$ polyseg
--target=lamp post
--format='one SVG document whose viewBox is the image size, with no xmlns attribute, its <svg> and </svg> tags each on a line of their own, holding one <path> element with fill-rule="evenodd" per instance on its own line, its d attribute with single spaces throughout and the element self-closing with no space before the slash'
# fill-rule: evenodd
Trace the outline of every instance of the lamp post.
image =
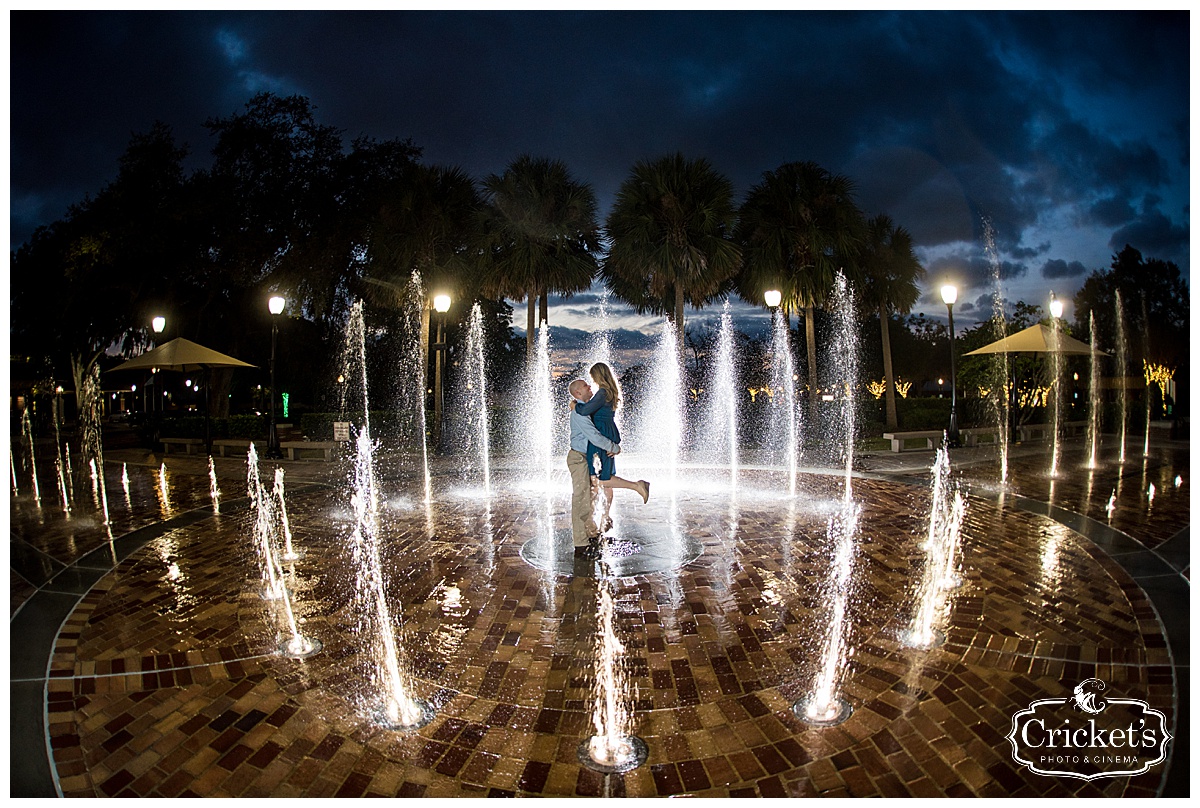
<svg viewBox="0 0 1200 808">
<path fill-rule="evenodd" d="M 433 308 L 441 315 L 438 319 L 436 340 L 434 345 L 435 361 L 434 414 L 435 431 L 434 444 L 440 448 L 443 432 L 443 384 L 442 380 L 445 348 L 443 328 L 445 319 L 445 314 L 451 306 L 451 297 L 446 294 L 439 294 L 433 297 Z"/>
<path fill-rule="evenodd" d="M 275 364 L 278 323 L 278 317 L 284 309 L 285 299 L 279 296 L 272 296 L 268 302 L 268 307 L 272 317 L 272 328 L 271 349 L 269 369 L 270 377 L 270 416 L 268 442 L 265 456 L 270 459 L 281 459 L 282 455 L 278 438 L 276 423 L 275 400 L 276 395 L 275 378 Z"/>
<path fill-rule="evenodd" d="M 941 296 L 948 309 L 950 340 L 951 398 L 950 421 L 947 437 L 947 445 L 957 447 L 960 441 L 956 410 L 956 385 L 955 352 L 955 337 L 953 315 L 953 306 L 957 298 L 957 288 L 953 285 L 947 284 L 941 287 Z"/>
<path fill-rule="evenodd" d="M 166 319 L 162 316 L 154 316 L 151 321 L 152 329 L 155 334 L 162 334 L 165 329 Z M 151 368 L 151 374 L 147 382 L 148 387 L 154 380 L 154 370 Z M 144 411 L 146 408 L 146 397 L 144 393 Z M 157 394 L 159 388 L 155 385 L 155 393 Z M 157 395 L 149 400 L 154 400 L 159 397 Z"/>
</svg>

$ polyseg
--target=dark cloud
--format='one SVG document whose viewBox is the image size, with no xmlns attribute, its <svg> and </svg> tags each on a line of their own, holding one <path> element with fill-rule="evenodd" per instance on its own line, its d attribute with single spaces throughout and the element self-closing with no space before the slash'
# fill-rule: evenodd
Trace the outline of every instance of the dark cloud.
<svg viewBox="0 0 1200 808">
<path fill-rule="evenodd" d="M 990 285 L 991 264 L 982 243 L 990 227 L 1003 279 L 1020 299 L 1035 261 L 1049 254 L 1066 264 L 1103 265 L 1124 242 L 1188 269 L 1189 37 L 1187 13 L 907 12 L 15 12 L 10 13 L 10 229 L 15 244 L 111 179 L 128 138 L 162 119 L 192 148 L 191 168 L 207 165 L 212 144 L 202 122 L 234 113 L 258 90 L 304 94 L 313 100 L 321 121 L 344 131 L 345 137 L 412 138 L 429 162 L 459 165 L 479 178 L 498 171 L 521 152 L 563 159 L 577 177 L 594 185 L 604 215 L 633 162 L 679 151 L 708 159 L 732 180 L 739 197 L 767 171 L 789 160 L 812 160 L 853 180 L 866 215 L 886 213 L 911 232 L 931 271 L 958 268 L 974 289 Z M 575 296 L 569 306 L 599 306 L 597 297 Z"/>
<path fill-rule="evenodd" d="M 1041 276 L 1047 279 L 1074 278 L 1086 275 L 1089 271 L 1084 265 L 1077 261 L 1067 261 L 1060 259 L 1052 259 L 1045 262 L 1041 270 Z"/>
</svg>

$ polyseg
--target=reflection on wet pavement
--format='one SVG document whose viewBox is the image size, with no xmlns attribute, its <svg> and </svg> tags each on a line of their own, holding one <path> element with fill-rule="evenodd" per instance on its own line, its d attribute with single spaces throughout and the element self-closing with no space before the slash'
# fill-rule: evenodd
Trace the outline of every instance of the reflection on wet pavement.
<svg viewBox="0 0 1200 808">
<path fill-rule="evenodd" d="M 358 629 L 354 567 L 347 543 L 355 519 L 332 467 L 325 487 L 288 484 L 287 505 L 292 541 L 302 556 L 282 566 L 299 628 L 324 646 L 307 660 L 282 658 L 274 604 L 261 598 L 250 511 L 231 506 L 246 495 L 232 465 L 220 466 L 222 506 L 214 513 L 207 463 L 127 467 L 129 500 L 112 510 L 114 536 L 203 510 L 141 546 L 88 589 L 56 635 L 47 686 L 48 734 L 64 796 L 439 796 L 558 795 L 844 796 L 1155 795 L 1165 772 L 1091 782 L 1034 776 L 1013 762 L 1004 736 L 1013 713 L 1034 699 L 1064 695 L 1082 678 L 1100 677 L 1124 697 L 1145 699 L 1175 717 L 1171 648 L 1145 593 L 1123 568 L 1088 538 L 1022 505 L 1036 499 L 1108 524 L 1110 492 L 1116 497 L 1110 524 L 1153 549 L 1188 526 L 1187 452 L 1177 450 L 1070 474 L 1046 481 L 1043 455 L 1010 456 L 1011 488 L 997 493 L 987 457 L 960 470 L 970 497 L 962 529 L 962 586 L 950 592 L 938 649 L 907 649 L 900 640 L 913 615 L 929 506 L 928 477 L 875 466 L 853 484 L 859 513 L 854 594 L 846 604 L 848 661 L 842 689 L 854 712 L 844 724 L 826 728 L 804 725 L 790 709 L 816 678 L 829 610 L 826 582 L 834 549 L 827 525 L 841 495 L 838 476 L 801 473 L 796 498 L 780 494 L 773 474 L 743 467 L 736 498 L 720 485 L 692 484 L 632 506 L 618 499 L 612 576 L 600 581 L 571 558 L 567 482 L 541 496 L 493 482 L 490 498 L 435 477 L 433 503 L 425 508 L 422 479 L 387 477 L 379 533 L 386 599 L 400 615 L 396 635 L 417 693 L 436 713 L 420 731 L 393 731 L 372 717 L 374 667 Z M 633 732 L 649 746 L 645 766 L 605 775 L 580 764 L 576 750 L 591 733 L 589 695 L 594 687 L 598 586 L 610 587 Z M 36 588 L 110 541 L 94 513 L 37 507 L 25 490 L 11 500 L 15 611 Z M 123 485 L 120 462 L 105 467 L 109 486 Z M 1063 468 L 1082 456 L 1067 445 Z"/>
</svg>

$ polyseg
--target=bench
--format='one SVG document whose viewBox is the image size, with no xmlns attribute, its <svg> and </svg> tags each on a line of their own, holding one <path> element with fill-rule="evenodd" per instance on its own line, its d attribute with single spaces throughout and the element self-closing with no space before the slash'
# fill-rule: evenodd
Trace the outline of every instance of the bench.
<svg viewBox="0 0 1200 808">
<path fill-rule="evenodd" d="M 939 445 L 944 437 L 944 431 L 940 430 L 917 431 L 886 433 L 882 437 L 891 442 L 891 451 L 899 453 L 906 450 L 905 444 L 906 440 L 924 440 L 926 445 L 913 449 L 935 449 L 935 440 Z"/>
<path fill-rule="evenodd" d="M 302 453 L 306 451 L 321 451 L 321 460 L 332 461 L 334 452 L 339 445 L 337 441 L 308 441 L 298 440 L 296 441 L 281 441 L 280 446 L 287 454 L 289 460 L 297 460 L 304 459 Z"/>
<path fill-rule="evenodd" d="M 216 439 L 212 440 L 212 445 L 214 449 L 218 450 L 220 457 L 231 456 L 227 450 L 240 450 L 237 455 L 248 455 L 251 442 L 251 439 L 240 439 L 228 438 L 226 439 Z M 265 447 L 266 441 L 253 441 L 256 447 L 261 458 Z"/>
<path fill-rule="evenodd" d="M 201 452 L 200 447 L 204 446 L 204 440 L 197 438 L 168 438 L 164 437 L 159 439 L 163 446 L 164 454 L 170 454 L 172 446 L 182 447 L 186 454 L 193 454 Z"/>
<path fill-rule="evenodd" d="M 991 443 L 997 443 L 999 440 L 999 431 L 998 427 L 973 427 L 960 430 L 960 437 L 965 446 L 972 447 L 979 445 L 981 437 L 987 436 L 991 436 Z"/>
</svg>

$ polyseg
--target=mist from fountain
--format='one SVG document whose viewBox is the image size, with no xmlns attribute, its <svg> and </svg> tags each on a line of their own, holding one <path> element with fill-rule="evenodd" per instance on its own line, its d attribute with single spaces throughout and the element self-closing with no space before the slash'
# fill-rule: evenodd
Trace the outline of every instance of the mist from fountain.
<svg viewBox="0 0 1200 808">
<path fill-rule="evenodd" d="M 588 361 L 587 368 L 592 364 L 603 362 L 613 368 L 613 352 L 611 326 L 609 320 L 609 307 L 610 291 L 606 285 L 601 293 L 595 318 L 596 323 L 589 336 L 587 349 Z"/>
<path fill-rule="evenodd" d="M 1090 357 L 1088 414 L 1087 431 L 1087 469 L 1097 469 L 1098 446 L 1100 441 L 1100 408 L 1099 369 L 1096 340 L 1096 332 L 1094 312 L 1089 312 Z"/>
<path fill-rule="evenodd" d="M 1124 464 L 1126 457 L 1126 440 L 1128 419 L 1127 410 L 1127 390 L 1125 382 L 1128 372 L 1128 359 L 1127 354 L 1128 348 L 1124 312 L 1120 291 L 1116 289 L 1114 297 L 1116 336 L 1116 373 L 1120 386 L 1118 397 L 1119 427 L 1119 463 Z"/>
<path fill-rule="evenodd" d="M 770 384 L 771 389 L 768 437 L 773 456 L 770 462 L 778 463 L 788 470 L 788 494 L 795 497 L 799 456 L 798 423 L 799 413 L 796 406 L 796 376 L 790 342 L 790 330 L 786 319 L 780 309 L 776 308 L 773 315 L 772 354 Z"/>
<path fill-rule="evenodd" d="M 737 367 L 734 345 L 734 333 L 729 298 L 725 299 L 721 316 L 715 362 L 710 365 L 710 377 L 707 381 L 706 409 L 698 439 L 700 448 L 695 452 L 708 461 L 718 466 L 727 465 L 730 478 L 730 488 L 736 490 L 738 483 L 738 397 Z"/>
<path fill-rule="evenodd" d="M 525 387 L 526 394 L 523 409 L 523 423 L 516 433 L 532 437 L 526 444 L 525 465 L 530 470 L 533 484 L 548 492 L 552 490 L 552 477 L 554 466 L 553 452 L 556 433 L 556 421 L 554 417 L 551 363 L 551 342 L 548 324 L 542 323 L 538 329 L 536 353 L 532 365 L 528 368 Z"/>
<path fill-rule="evenodd" d="M 988 403 L 997 425 L 997 444 L 1000 456 L 1000 486 L 1008 483 L 1008 471 L 1011 413 L 1010 391 L 1011 387 L 1008 353 L 998 352 L 991 355 Z M 999 341 L 1007 337 L 1007 326 L 1001 276 L 1001 264 L 995 242 L 995 233 L 990 220 L 984 219 L 985 245 L 989 258 L 993 288 L 992 297 L 992 320 L 993 340 Z"/>
<path fill-rule="evenodd" d="M 664 318 L 659 337 L 648 366 L 648 379 L 643 389 L 644 400 L 639 403 L 632 433 L 628 441 L 645 460 L 663 466 L 670 481 L 670 489 L 673 493 L 678 489 L 679 467 L 683 447 L 686 421 L 682 361 L 678 347 L 677 331 L 673 322 Z"/>
</svg>

